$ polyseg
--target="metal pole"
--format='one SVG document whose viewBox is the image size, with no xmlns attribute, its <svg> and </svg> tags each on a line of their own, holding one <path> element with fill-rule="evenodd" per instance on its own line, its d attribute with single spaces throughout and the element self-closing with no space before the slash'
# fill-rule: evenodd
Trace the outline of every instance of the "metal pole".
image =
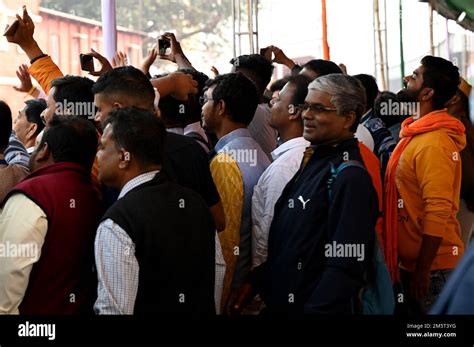
<svg viewBox="0 0 474 347">
<path fill-rule="evenodd" d="M 403 52 L 403 14 L 402 1 L 404 0 L 399 0 L 399 22 L 400 42 L 400 64 L 401 80 L 401 84 L 403 87 L 403 82 L 405 75 L 404 50 Z"/>
<path fill-rule="evenodd" d="M 431 55 L 435 56 L 434 49 L 434 43 L 433 24 L 433 9 L 431 0 L 429 0 L 428 4 L 429 6 L 429 33 L 430 45 L 430 49 Z"/>
<path fill-rule="evenodd" d="M 376 40 L 376 36 L 375 17 L 375 6 L 374 2 L 372 2 L 373 8 L 372 15 L 373 13 L 373 40 L 374 64 L 374 76 L 377 76 L 377 55 Z"/>
<path fill-rule="evenodd" d="M 330 51 L 328 43 L 327 34 L 327 26 L 326 5 L 326 0 L 321 0 L 322 10 L 322 24 L 323 54 L 323 58 L 326 60 L 330 60 Z"/>
<path fill-rule="evenodd" d="M 247 8 L 247 19 L 248 23 L 247 24 L 249 35 L 249 50 L 250 54 L 256 53 L 254 51 L 253 29 L 253 15 L 252 17 L 253 8 L 251 2 L 251 0 L 247 0 L 246 6 Z"/>
<path fill-rule="evenodd" d="M 382 82 L 382 86 L 383 90 L 387 90 L 387 87 L 385 75 L 385 68 L 384 55 L 382 42 L 381 29 L 380 19 L 379 8 L 379 2 L 378 0 L 374 0 L 375 9 L 374 9 L 376 21 L 377 36 L 380 59 L 380 71 Z"/>
<path fill-rule="evenodd" d="M 450 62 L 451 60 L 450 43 L 450 37 L 448 24 L 448 20 L 447 17 L 445 22 L 446 24 L 446 35 L 447 39 L 446 40 L 447 58 Z"/>
<path fill-rule="evenodd" d="M 239 47 L 239 51 L 238 55 L 241 55 L 242 50 L 241 43 L 241 0 L 237 0 L 238 4 L 238 31 Z"/>
<path fill-rule="evenodd" d="M 235 23 L 236 19 L 235 10 L 235 1 L 237 0 L 232 0 L 232 23 L 233 41 L 233 56 L 234 58 L 237 56 L 236 53 L 236 32 Z"/>
<path fill-rule="evenodd" d="M 255 16 L 255 26 L 256 44 L 256 53 L 260 52 L 259 51 L 259 42 L 258 25 L 258 0 L 254 0 L 255 8 L 255 12 L 254 10 Z"/>
<path fill-rule="evenodd" d="M 385 66 L 386 76 L 387 86 L 389 90 L 390 88 L 390 78 L 389 73 L 388 54 L 388 43 L 387 24 L 387 7 L 386 0 L 384 0 L 384 27 L 385 47 Z"/>
</svg>

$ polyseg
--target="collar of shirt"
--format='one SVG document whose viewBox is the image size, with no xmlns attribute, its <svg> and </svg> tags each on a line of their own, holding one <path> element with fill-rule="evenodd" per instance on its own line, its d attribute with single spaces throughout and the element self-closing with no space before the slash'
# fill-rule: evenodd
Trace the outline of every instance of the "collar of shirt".
<svg viewBox="0 0 474 347">
<path fill-rule="evenodd" d="M 233 140 L 237 138 L 246 137 L 251 137 L 249 130 L 246 128 L 239 128 L 227 134 L 220 139 L 217 143 L 215 147 L 215 150 L 217 153 Z"/>
<path fill-rule="evenodd" d="M 184 128 L 180 127 L 175 127 L 177 128 L 166 128 L 167 132 L 170 132 L 181 135 L 184 135 Z"/>
<path fill-rule="evenodd" d="M 140 185 L 152 180 L 159 171 L 160 170 L 154 170 L 156 171 L 151 171 L 137 176 L 126 183 L 122 189 L 119 195 L 118 199 L 122 198 L 124 196 L 130 191 Z"/>
<path fill-rule="evenodd" d="M 186 135 L 193 132 L 198 133 L 206 138 L 205 132 L 201 125 L 202 124 L 198 121 L 187 125 L 186 126 L 184 129 L 184 135 Z"/>
<path fill-rule="evenodd" d="M 304 139 L 304 137 L 299 137 L 291 139 L 285 142 L 270 153 L 274 161 L 275 160 L 277 159 L 286 152 L 294 148 L 301 147 L 306 147 L 310 146 L 310 142 Z"/>
</svg>

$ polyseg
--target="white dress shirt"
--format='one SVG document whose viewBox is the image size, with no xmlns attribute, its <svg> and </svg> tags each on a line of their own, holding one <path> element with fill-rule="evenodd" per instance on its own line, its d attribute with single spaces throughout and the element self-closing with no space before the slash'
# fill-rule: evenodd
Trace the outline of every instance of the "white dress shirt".
<svg viewBox="0 0 474 347">
<path fill-rule="evenodd" d="M 254 189 L 252 200 L 252 268 L 257 266 L 264 262 L 267 258 L 268 238 L 269 229 L 273 218 L 275 204 L 281 195 L 283 190 L 286 185 L 296 173 L 300 167 L 305 149 L 311 144 L 301 136 L 290 140 L 277 147 L 271 154 L 274 161 L 263 173 Z"/>
</svg>

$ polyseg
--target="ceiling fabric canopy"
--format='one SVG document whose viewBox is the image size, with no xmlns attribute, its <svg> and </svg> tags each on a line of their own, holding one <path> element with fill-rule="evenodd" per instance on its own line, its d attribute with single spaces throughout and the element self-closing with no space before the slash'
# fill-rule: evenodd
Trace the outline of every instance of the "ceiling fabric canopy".
<svg viewBox="0 0 474 347">
<path fill-rule="evenodd" d="M 431 3 L 433 7 L 438 13 L 446 18 L 456 21 L 460 18 L 461 14 L 465 13 L 462 19 L 458 24 L 466 29 L 474 32 L 474 0 L 419 0 L 422 2 Z"/>
</svg>

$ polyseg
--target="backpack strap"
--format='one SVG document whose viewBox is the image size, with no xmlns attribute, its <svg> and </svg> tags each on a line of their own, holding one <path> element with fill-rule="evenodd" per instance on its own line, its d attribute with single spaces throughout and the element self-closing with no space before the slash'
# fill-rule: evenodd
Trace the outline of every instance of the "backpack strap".
<svg viewBox="0 0 474 347">
<path fill-rule="evenodd" d="M 330 171 L 331 175 L 327 181 L 327 185 L 329 198 L 329 202 L 333 201 L 332 200 L 332 189 L 336 179 L 339 174 L 344 170 L 350 167 L 357 167 L 362 169 L 365 171 L 367 171 L 364 165 L 358 161 L 354 160 L 347 160 L 349 161 L 344 161 L 336 168 L 333 162 L 330 163 Z"/>
</svg>

